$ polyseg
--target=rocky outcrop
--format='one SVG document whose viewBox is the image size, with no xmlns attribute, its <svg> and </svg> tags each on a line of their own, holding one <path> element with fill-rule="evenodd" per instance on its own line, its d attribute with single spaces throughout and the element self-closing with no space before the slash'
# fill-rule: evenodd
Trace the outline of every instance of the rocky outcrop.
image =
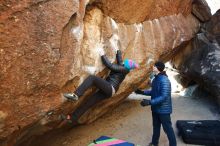
<svg viewBox="0 0 220 146">
<path fill-rule="evenodd" d="M 163 17 L 150 21 L 146 21 L 142 23 L 138 24 L 131 25 L 127 25 L 120 23 L 115 23 L 114 20 L 109 17 L 105 17 L 102 21 L 97 20 L 103 15 L 99 9 L 93 8 L 85 17 L 85 23 L 84 21 L 85 28 L 84 35 L 88 37 L 84 39 L 86 46 L 90 46 L 93 44 L 92 39 L 96 44 L 101 43 L 97 46 L 105 45 L 105 51 L 109 52 L 113 46 L 114 46 L 118 43 L 110 40 L 114 40 L 114 37 L 119 39 L 124 58 L 132 58 L 141 65 L 141 70 L 131 72 L 126 79 L 122 84 L 119 91 L 115 96 L 98 104 L 92 108 L 85 114 L 80 118 L 80 123 L 90 122 L 94 120 L 100 116 L 108 110 L 111 106 L 116 105 L 121 101 L 135 89 L 141 83 L 141 79 L 147 79 L 149 71 L 151 71 L 150 64 L 154 62 L 160 58 L 167 60 L 177 51 L 175 48 L 193 36 L 198 27 L 198 23 L 197 22 L 192 15 L 188 15 L 188 17 L 184 17 L 182 14 Z M 102 26 L 99 33 L 96 25 L 92 26 L 93 22 L 101 22 L 98 25 Z M 109 57 L 114 60 L 114 54 L 109 53 Z M 94 56 L 98 53 L 95 51 L 94 54 L 89 56 Z M 83 52 L 87 52 L 87 55 L 89 55 L 88 49 Z M 101 34 L 103 40 L 99 40 Z M 87 21 L 87 16 L 89 16 L 89 21 Z M 96 34 L 99 34 L 96 39 Z M 106 44 L 102 44 L 103 41 Z M 99 13 L 101 15 L 96 15 Z M 102 63 L 98 61 L 100 64 Z"/>
<path fill-rule="evenodd" d="M 220 43 L 220 21 L 219 23 L 220 17 L 220 11 L 219 9 L 211 19 L 210 21 L 204 24 L 204 30 L 203 30 L 205 33 L 207 37 L 210 41 L 215 40 L 216 40 L 219 45 Z"/>
<path fill-rule="evenodd" d="M 1 86 L 0 84 L 1 105 L 0 109 L 1 113 L 0 124 L 1 122 L 0 136 L 1 142 L 8 141 L 5 145 L 13 145 L 16 136 L 18 141 L 22 136 L 21 134 L 23 130 L 31 127 L 49 111 L 61 105 L 62 101 L 60 97 L 61 89 L 68 79 L 70 69 L 72 65 L 71 59 L 74 58 L 74 53 L 76 44 L 76 41 L 68 47 L 62 47 L 67 45 L 63 42 L 65 31 L 69 31 L 69 24 L 76 23 L 75 18 L 73 14 L 78 13 L 77 19 L 80 23 L 80 16 L 84 17 L 83 10 L 85 10 L 85 2 L 76 0 L 43 0 L 33 1 L 29 0 L 17 1 L 2 0 L 0 6 L 0 59 L 0 68 L 1 66 L 0 76 Z"/>
<path fill-rule="evenodd" d="M 220 64 L 219 66 L 220 58 L 220 25 L 220 10 L 218 10 L 214 16 L 212 16 L 211 20 L 203 25 L 203 28 L 201 29 L 201 33 L 197 34 L 195 38 L 192 43 L 192 51 L 191 49 L 187 49 L 188 54 L 186 51 L 184 56 L 182 53 L 182 61 L 181 63 L 177 63 L 181 72 L 184 76 L 188 78 L 189 81 L 192 80 L 196 81 L 199 85 L 208 91 L 216 98 L 217 98 L 219 105 L 220 103 Z M 187 47 L 190 48 L 190 45 Z"/>
<path fill-rule="evenodd" d="M 125 23 L 139 23 L 148 20 L 152 20 L 163 16 L 167 16 L 181 13 L 185 16 L 186 16 L 191 13 L 191 9 L 192 5 L 191 4 L 191 0 L 177 0 L 173 1 L 165 0 L 156 0 L 158 1 L 150 0 L 118 0 L 95 0 L 95 4 L 99 6 L 106 15 L 109 16 L 115 20 L 115 21 Z"/>
<path fill-rule="evenodd" d="M 210 20 L 211 16 L 212 16 L 211 11 L 211 9 L 209 7 L 207 2 L 205 1 L 207 0 L 193 0 L 192 8 L 192 12 L 201 22 L 205 22 L 209 20 Z"/>
<path fill-rule="evenodd" d="M 115 60 L 114 48 L 119 47 L 122 52 L 124 58 L 132 58 L 141 65 L 141 69 L 132 72 L 128 75 L 115 96 L 98 104 L 83 115 L 80 120 L 81 124 L 91 122 L 116 106 L 121 102 L 142 82 L 148 78 L 148 74 L 152 63 L 160 58 L 167 60 L 176 52 L 179 45 L 190 40 L 198 30 L 199 24 L 197 20 L 190 14 L 191 10 L 191 3 L 187 1 L 182 2 L 179 0 L 173 3 L 169 1 L 145 1 L 140 5 L 134 0 L 126 2 L 127 8 L 122 1 L 118 4 L 111 1 L 100 1 L 73 0 L 60 0 L 18 1 L 14 2 L 3 0 L 0 11 L 0 64 L 1 68 L 0 75 L 1 84 L 0 89 L 1 98 L 0 119 L 0 145 L 9 145 L 20 144 L 32 136 L 55 128 L 59 123 L 58 117 L 60 113 L 68 113 L 73 111 L 86 100 L 88 93 L 77 102 L 73 103 L 66 102 L 62 96 L 62 92 L 72 91 L 90 74 L 95 74 L 103 78 L 108 72 L 103 65 L 98 54 L 98 48 L 103 46 L 107 55 L 111 61 Z M 135 6 L 136 16 L 128 14 L 124 17 L 128 10 L 133 11 Z M 145 12 L 145 7 L 140 8 L 139 6 L 147 6 L 151 8 L 147 15 Z M 109 6 L 113 6 L 119 10 L 112 11 Z"/>
</svg>

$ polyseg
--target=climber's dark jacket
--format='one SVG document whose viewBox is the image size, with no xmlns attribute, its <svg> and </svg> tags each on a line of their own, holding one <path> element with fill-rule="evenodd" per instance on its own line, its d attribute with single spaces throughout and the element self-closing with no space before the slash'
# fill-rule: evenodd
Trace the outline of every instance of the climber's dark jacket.
<svg viewBox="0 0 220 146">
<path fill-rule="evenodd" d="M 105 66 L 112 71 L 110 72 L 109 76 L 106 79 L 114 88 L 116 92 L 118 90 L 119 86 L 121 83 L 125 78 L 125 77 L 129 72 L 130 71 L 123 66 L 123 62 L 121 54 L 121 52 L 122 51 L 118 50 L 116 55 L 117 63 L 118 64 L 111 63 L 107 57 L 106 56 L 106 55 L 101 56 L 102 61 Z"/>
</svg>

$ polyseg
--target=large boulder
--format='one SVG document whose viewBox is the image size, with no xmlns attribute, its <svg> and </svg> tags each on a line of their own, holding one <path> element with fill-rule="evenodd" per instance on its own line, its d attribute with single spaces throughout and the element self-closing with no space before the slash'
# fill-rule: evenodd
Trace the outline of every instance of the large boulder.
<svg viewBox="0 0 220 146">
<path fill-rule="evenodd" d="M 192 8 L 192 12 L 201 22 L 205 22 L 211 19 L 212 13 L 211 15 L 211 10 L 207 2 L 205 1 L 207 0 L 193 0 Z"/>
<path fill-rule="evenodd" d="M 104 13 L 112 18 L 116 21 L 118 22 L 129 23 L 139 23 L 148 20 L 150 20 L 164 16 L 167 16 L 180 13 L 186 16 L 191 13 L 192 1 L 190 0 L 176 0 L 174 1 L 166 0 L 118 0 L 95 0 L 94 4 L 95 4 L 101 8 Z"/>
<path fill-rule="evenodd" d="M 220 21 L 219 23 L 220 17 L 220 8 L 214 15 L 209 22 L 205 23 L 204 26 L 204 30 L 203 30 L 206 35 L 208 39 L 212 41 L 212 40 L 216 40 L 219 45 L 220 43 Z"/>
<path fill-rule="evenodd" d="M 199 32 L 193 40 L 191 45 L 190 46 L 189 44 L 184 54 L 181 51 L 181 55 L 178 55 L 181 61 L 177 61 L 177 59 L 175 62 L 179 69 L 182 74 L 186 77 L 188 81 L 192 81 L 192 80 L 196 82 L 202 87 L 208 91 L 212 95 L 216 98 L 219 104 L 220 104 L 220 64 L 219 66 L 220 58 L 220 10 L 218 10 L 215 15 L 213 15 L 210 21 L 206 22 L 203 26 L 200 34 Z"/>
<path fill-rule="evenodd" d="M 98 59 L 97 47 L 104 45 L 105 47 L 105 51 L 109 53 L 108 57 L 113 60 L 115 59 L 115 55 L 111 50 L 112 47 L 117 46 L 117 42 L 111 41 L 116 39 L 113 37 L 119 38 L 120 49 L 123 53 L 123 58 L 131 58 L 140 64 L 141 69 L 131 72 L 126 79 L 121 85 L 119 90 L 113 97 L 98 104 L 86 112 L 80 119 L 80 123 L 86 123 L 94 121 L 98 117 L 102 115 L 115 105 L 119 104 L 122 101 L 134 90 L 139 86 L 141 82 L 148 79 L 151 68 L 152 63 L 160 59 L 169 60 L 172 56 L 177 50 L 176 48 L 183 43 L 189 41 L 193 36 L 199 28 L 198 21 L 191 15 L 184 17 L 182 14 L 163 17 L 157 19 L 146 21 L 142 23 L 136 24 L 126 25 L 122 23 L 116 23 L 112 18 L 108 17 L 100 18 L 104 16 L 99 9 L 95 8 L 87 12 L 84 23 L 84 36 L 86 36 L 81 51 L 89 56 L 93 56 L 97 55 Z M 91 57 L 87 57 L 90 61 L 84 61 L 84 65 L 89 66 L 97 64 L 102 65 L 101 61 L 91 60 Z M 88 51 L 91 46 L 96 49 L 92 51 Z M 102 26 L 102 29 L 101 29 L 97 26 Z M 98 24 L 93 25 L 96 21 Z M 95 68 L 101 68 L 100 66 Z M 100 37 L 102 38 L 100 41 Z"/>
<path fill-rule="evenodd" d="M 194 47 L 193 51 L 190 53 L 194 54 L 187 57 L 183 67 L 181 68 L 181 72 L 186 76 L 191 79 L 195 81 L 201 86 L 205 88 L 208 91 L 216 98 L 217 98 L 219 103 L 220 99 L 220 84 L 219 80 L 220 76 L 220 68 L 219 64 L 220 58 L 219 59 L 220 51 L 220 47 L 216 40 L 208 40 L 204 33 L 197 34 L 197 37 L 195 38 L 193 47 Z"/>
<path fill-rule="evenodd" d="M 150 0 L 144 1 L 139 5 L 137 0 L 126 1 L 126 7 L 122 1 L 112 2 L 114 1 L 74 0 L 60 0 L 18 1 L 14 2 L 6 0 L 3 0 L 0 11 L 0 67 L 1 65 L 0 78 L 1 82 L 0 89 L 1 102 L 0 115 L 0 145 L 6 145 L 8 146 L 22 143 L 33 135 L 40 134 L 49 130 L 56 128 L 59 123 L 58 117 L 60 113 L 70 113 L 83 103 L 91 93 L 89 92 L 76 103 L 70 103 L 65 101 L 62 95 L 63 92 L 73 91 L 89 74 L 94 74 L 98 76 L 103 77 L 107 75 L 108 71 L 101 62 L 98 52 L 98 47 L 104 47 L 106 53 L 112 62 L 116 59 L 114 52 L 111 48 L 119 47 L 123 53 L 123 58 L 132 58 L 140 64 L 140 69 L 132 72 L 128 76 L 122 84 L 117 94 L 113 97 L 98 104 L 84 114 L 80 120 L 81 123 L 87 123 L 94 120 L 113 108 L 122 101 L 145 80 L 147 80 L 152 64 L 157 60 L 162 58 L 167 61 L 182 43 L 186 42 L 193 38 L 199 27 L 197 19 L 191 13 L 191 4 L 189 0 L 182 2 L 179 0 L 175 2 L 165 1 L 154 1 Z M 128 10 L 137 11 L 137 17 L 133 17 Z M 146 16 L 145 7 L 141 9 L 139 6 L 144 6 L 151 8 Z M 109 4 L 120 10 L 115 11 L 108 9 Z M 129 18 L 133 18 L 131 22 Z M 126 17 L 123 16 L 128 13 Z"/>
<path fill-rule="evenodd" d="M 22 129 L 29 128 L 40 119 L 49 111 L 56 107 L 61 105 L 62 102 L 60 96 L 61 90 L 68 79 L 69 75 L 69 71 L 72 66 L 72 62 L 70 60 L 75 57 L 74 52 L 76 47 L 77 41 L 73 42 L 68 48 L 64 43 L 66 31 L 71 31 L 68 24 L 73 22 L 71 18 L 73 14 L 77 13 L 83 15 L 83 7 L 84 3 L 77 0 L 59 0 L 53 1 L 39 0 L 35 1 L 29 0 L 16 1 L 2 0 L 0 6 L 0 64 L 1 68 L 0 73 L 0 77 L 1 83 L 0 88 L 1 104 L 0 109 L 1 113 L 0 122 L 0 142 L 11 142 L 4 145 L 13 145 L 16 136 L 18 140 Z M 77 19 L 80 20 L 80 16 L 78 15 Z M 74 21 L 78 27 L 79 23 L 78 24 Z"/>
</svg>

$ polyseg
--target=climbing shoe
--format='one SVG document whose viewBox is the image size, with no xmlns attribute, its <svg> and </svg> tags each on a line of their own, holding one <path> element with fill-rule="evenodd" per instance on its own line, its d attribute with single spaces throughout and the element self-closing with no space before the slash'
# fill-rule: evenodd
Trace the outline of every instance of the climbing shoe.
<svg viewBox="0 0 220 146">
<path fill-rule="evenodd" d="M 71 116 L 69 115 L 65 115 L 61 114 L 59 118 L 61 118 L 59 119 L 65 122 L 63 123 L 67 123 L 71 124 L 72 123 L 71 118 Z"/>
<path fill-rule="evenodd" d="M 69 100 L 75 101 L 79 99 L 79 97 L 74 93 L 64 93 L 63 96 Z"/>
<path fill-rule="evenodd" d="M 61 121 L 58 126 L 58 128 L 64 127 L 66 125 L 72 125 L 71 116 L 69 115 L 65 115 L 61 114 L 60 116 L 59 114 L 59 120 L 61 120 Z"/>
<path fill-rule="evenodd" d="M 76 118 L 70 116 L 72 115 L 66 115 L 62 114 L 58 116 L 60 117 L 58 118 L 62 121 L 61 122 L 58 127 L 63 127 L 64 125 L 68 125 L 75 126 L 79 124 L 77 120 L 76 119 Z"/>
</svg>

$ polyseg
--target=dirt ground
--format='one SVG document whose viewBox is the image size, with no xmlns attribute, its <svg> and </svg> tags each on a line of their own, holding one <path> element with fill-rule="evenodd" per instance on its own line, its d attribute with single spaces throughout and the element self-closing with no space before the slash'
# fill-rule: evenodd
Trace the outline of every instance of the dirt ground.
<svg viewBox="0 0 220 146">
<path fill-rule="evenodd" d="M 30 146 L 86 146 L 94 140 L 99 137 L 103 135 L 117 138 L 129 141 L 142 146 L 146 146 L 151 140 L 152 128 L 152 120 L 150 107 L 141 107 L 139 104 L 140 100 L 131 100 L 134 98 L 142 98 L 134 94 L 130 96 L 132 99 L 126 101 L 115 109 L 94 122 L 88 125 L 84 125 L 63 131 L 56 132 L 52 133 L 42 136 L 33 142 Z M 217 108 L 215 103 L 203 98 L 198 98 L 182 97 L 178 95 L 173 95 L 173 110 L 172 119 L 173 125 L 177 139 L 178 146 L 187 146 L 187 144 L 184 144 L 181 138 L 177 136 L 177 130 L 175 124 L 177 120 L 203 120 L 220 119 L 219 113 L 217 112 Z M 168 141 L 162 129 L 161 131 L 160 146 L 169 146 Z"/>
</svg>

